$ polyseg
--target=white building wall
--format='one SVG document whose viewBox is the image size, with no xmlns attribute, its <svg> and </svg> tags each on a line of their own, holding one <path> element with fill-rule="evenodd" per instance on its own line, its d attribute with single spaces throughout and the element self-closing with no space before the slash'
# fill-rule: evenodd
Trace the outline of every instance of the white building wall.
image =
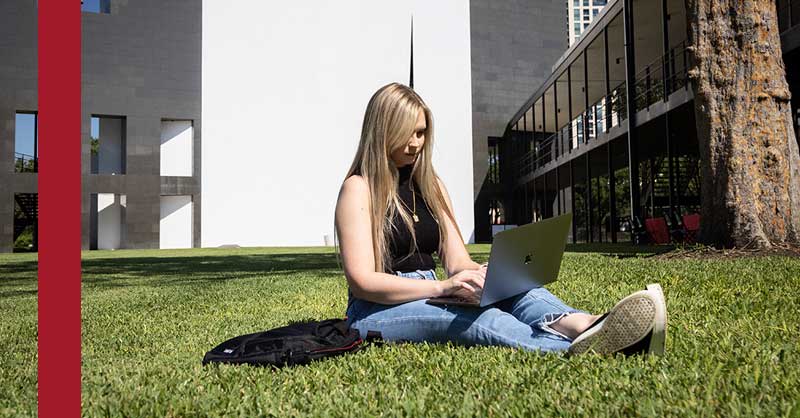
<svg viewBox="0 0 800 418">
<path fill-rule="evenodd" d="M 465 240 L 469 240 L 473 233 L 469 2 L 463 0 L 394 2 L 363 0 L 347 2 L 266 2 L 251 0 L 237 2 L 236 8 L 225 2 L 207 0 L 203 1 L 202 102 L 203 137 L 202 146 L 202 247 L 235 244 L 246 246 L 279 246 L 324 245 L 324 235 L 333 235 L 333 220 L 336 198 L 357 147 L 363 115 L 369 98 L 379 87 L 394 81 L 409 83 L 410 17 L 414 15 L 415 89 L 432 109 L 435 121 L 434 165 L 446 184 Z"/>
<path fill-rule="evenodd" d="M 193 164 L 193 129 L 191 121 L 162 121 L 161 126 L 160 157 L 160 176 L 192 176 Z"/>
<path fill-rule="evenodd" d="M 181 195 L 179 196 L 161 196 L 160 201 L 159 248 L 163 249 L 180 248 L 192 248 L 192 197 L 189 195 Z"/>
</svg>

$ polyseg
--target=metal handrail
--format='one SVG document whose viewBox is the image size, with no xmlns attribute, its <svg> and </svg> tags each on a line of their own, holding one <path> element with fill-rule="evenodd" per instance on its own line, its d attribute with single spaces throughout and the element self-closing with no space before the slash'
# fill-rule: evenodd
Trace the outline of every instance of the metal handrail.
<svg viewBox="0 0 800 418">
<path fill-rule="evenodd" d="M 15 153 L 15 162 L 14 166 L 17 173 L 26 172 L 38 172 L 38 159 L 32 155 L 16 152 Z"/>
<path fill-rule="evenodd" d="M 636 74 L 634 85 L 636 93 L 635 102 L 637 111 L 646 108 L 660 100 L 664 99 L 679 88 L 687 86 L 688 58 L 686 42 L 682 41 L 674 47 L 670 49 L 668 53 L 651 62 L 643 70 Z M 681 61 L 682 67 L 676 68 L 676 57 L 682 57 Z M 666 82 L 665 82 L 663 71 L 665 64 L 668 68 Z M 664 87 L 666 83 L 666 93 Z"/>
<path fill-rule="evenodd" d="M 613 127 L 621 125 L 627 118 L 627 85 L 623 81 L 613 88 L 609 94 L 602 97 L 573 119 L 544 140 L 534 142 L 534 148 L 527 152 L 517 160 L 516 171 L 520 177 L 530 174 L 563 154 L 579 148 L 602 133 L 606 133 Z M 688 86 L 688 58 L 686 41 L 682 41 L 668 52 L 652 62 L 636 75 L 634 83 L 635 96 L 634 101 L 637 111 L 647 107 L 659 100 L 664 100 L 663 66 L 668 65 L 669 69 L 666 81 L 668 94 Z M 676 67 L 676 57 L 681 57 L 680 67 Z"/>
<path fill-rule="evenodd" d="M 560 134 L 557 132 L 552 134 L 544 140 L 535 143 L 533 149 L 525 153 L 521 158 L 517 160 L 517 170 L 518 177 L 522 177 L 535 171 L 541 167 L 554 160 L 556 141 Z"/>
</svg>

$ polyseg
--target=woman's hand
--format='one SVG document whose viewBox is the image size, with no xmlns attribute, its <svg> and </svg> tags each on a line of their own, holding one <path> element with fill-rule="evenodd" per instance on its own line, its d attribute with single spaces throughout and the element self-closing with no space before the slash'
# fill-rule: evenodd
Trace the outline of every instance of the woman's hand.
<svg viewBox="0 0 800 418">
<path fill-rule="evenodd" d="M 447 279 L 443 281 L 442 297 L 450 296 L 455 297 L 459 297 L 475 301 L 479 301 L 481 297 L 485 279 L 486 269 L 483 267 L 477 270 L 463 270 Z"/>
</svg>

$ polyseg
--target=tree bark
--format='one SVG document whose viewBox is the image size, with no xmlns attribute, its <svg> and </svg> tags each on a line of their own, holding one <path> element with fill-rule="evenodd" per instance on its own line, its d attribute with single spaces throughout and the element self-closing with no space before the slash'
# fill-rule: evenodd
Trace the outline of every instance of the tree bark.
<svg viewBox="0 0 800 418">
<path fill-rule="evenodd" d="M 767 248 L 780 243 L 797 243 L 800 239 L 800 155 L 793 131 L 789 91 L 782 57 L 775 2 L 771 0 L 686 0 L 687 27 L 693 64 L 689 74 L 695 94 L 694 101 L 702 179 L 700 241 L 718 246 Z"/>
</svg>

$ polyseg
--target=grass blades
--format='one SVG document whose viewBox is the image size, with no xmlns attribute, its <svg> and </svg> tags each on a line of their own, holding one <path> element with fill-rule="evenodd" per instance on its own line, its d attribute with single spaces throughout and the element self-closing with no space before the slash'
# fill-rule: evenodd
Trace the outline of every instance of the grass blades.
<svg viewBox="0 0 800 418">
<path fill-rule="evenodd" d="M 391 344 L 371 346 L 360 352 L 299 367 L 274 370 L 268 368 L 200 365 L 203 353 L 229 337 L 284 325 L 293 320 L 342 317 L 346 303 L 346 283 L 331 248 L 272 248 L 92 251 L 84 253 L 82 300 L 83 337 L 82 394 L 84 416 L 213 416 L 236 417 L 273 416 L 709 416 L 800 416 L 800 264 L 800 258 L 768 257 L 716 260 L 658 260 L 647 257 L 656 249 L 597 245 L 568 247 L 558 281 L 547 288 L 573 307 L 596 312 L 604 311 L 624 296 L 652 282 L 662 283 L 669 311 L 667 351 L 665 357 L 619 357 L 546 355 L 498 347 L 464 347 L 447 344 Z M 36 416 L 36 254 L 0 254 L 0 416 Z M 469 245 L 475 262 L 488 259 L 489 245 Z"/>
</svg>

